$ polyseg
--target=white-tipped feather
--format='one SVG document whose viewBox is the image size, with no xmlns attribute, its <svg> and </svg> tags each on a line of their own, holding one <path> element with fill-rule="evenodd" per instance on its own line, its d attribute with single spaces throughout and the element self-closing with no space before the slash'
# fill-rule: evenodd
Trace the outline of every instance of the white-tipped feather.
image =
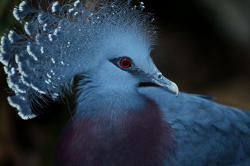
<svg viewBox="0 0 250 166">
<path fill-rule="evenodd" d="M 59 3 L 58 1 L 54 2 L 53 1 L 52 7 L 51 11 L 52 9 L 52 13 L 59 12 L 60 8 Z"/>
</svg>

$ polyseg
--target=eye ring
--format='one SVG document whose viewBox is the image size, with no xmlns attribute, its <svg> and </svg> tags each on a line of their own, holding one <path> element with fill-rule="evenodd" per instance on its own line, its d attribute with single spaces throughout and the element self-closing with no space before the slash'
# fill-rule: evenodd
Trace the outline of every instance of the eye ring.
<svg viewBox="0 0 250 166">
<path fill-rule="evenodd" d="M 120 66 L 124 68 L 128 68 L 131 67 L 131 60 L 128 58 L 122 58 L 120 61 Z"/>
</svg>

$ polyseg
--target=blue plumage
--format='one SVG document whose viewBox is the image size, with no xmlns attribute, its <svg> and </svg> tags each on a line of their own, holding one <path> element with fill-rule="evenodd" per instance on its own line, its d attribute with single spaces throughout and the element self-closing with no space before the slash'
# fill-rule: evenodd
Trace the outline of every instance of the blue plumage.
<svg viewBox="0 0 250 166">
<path fill-rule="evenodd" d="M 88 1 L 83 4 L 78 0 L 74 2 L 69 1 L 63 4 L 56 2 L 52 3 L 49 11 L 34 7 L 28 2 L 24 1 L 12 11 L 16 19 L 24 24 L 25 35 L 11 30 L 8 35 L 2 37 L 0 59 L 8 76 L 7 81 L 10 88 L 14 91 L 15 95 L 8 97 L 9 104 L 17 109 L 19 115 L 24 119 L 29 119 L 38 115 L 31 110 L 36 106 L 43 107 L 48 99 L 57 100 L 66 98 L 72 100 L 74 115 L 67 125 L 58 142 L 56 150 L 56 165 L 68 165 L 109 165 L 131 166 L 136 165 L 152 166 L 185 165 L 199 166 L 208 165 L 238 165 L 245 166 L 250 165 L 250 114 L 238 109 L 220 105 L 210 100 L 198 95 L 182 93 L 177 97 L 178 91 L 177 85 L 166 78 L 160 73 L 150 57 L 150 52 L 155 43 L 156 35 L 155 28 L 151 23 L 152 15 L 143 12 L 144 4 L 140 3 L 139 7 L 132 7 L 127 3 L 103 1 Z"/>
<path fill-rule="evenodd" d="M 60 7 L 59 2 L 54 2 L 51 7 L 51 11 L 45 11 L 40 8 L 36 9 L 32 7 L 26 1 L 22 1 L 19 6 L 14 8 L 13 14 L 17 20 L 24 24 L 24 29 L 27 34 L 19 34 L 11 30 L 7 37 L 2 37 L 1 42 L 1 61 L 5 66 L 5 71 L 8 75 L 9 86 L 16 94 L 16 96 L 8 98 L 10 104 L 19 110 L 19 115 L 25 119 L 36 117 L 29 108 L 31 95 L 35 95 L 39 97 L 43 95 L 47 95 L 55 100 L 60 94 L 61 88 L 73 78 L 73 76 L 81 72 L 85 72 L 89 67 L 93 67 L 94 57 L 98 55 L 98 51 L 105 51 L 106 39 L 115 42 L 119 38 L 113 36 L 119 35 L 122 37 L 131 31 L 145 42 L 149 48 L 154 39 L 152 35 L 153 27 L 143 28 L 148 21 L 150 15 L 144 15 L 139 11 L 129 8 L 126 3 L 117 4 L 108 2 L 102 2 L 101 8 L 95 10 L 95 4 L 87 3 L 86 6 L 93 5 L 88 8 L 82 5 L 80 1 L 76 1 L 73 3 L 67 3 Z M 17 79 L 18 81 L 12 80 Z"/>
<path fill-rule="evenodd" d="M 173 159 L 174 165 L 234 165 L 247 166 L 250 162 L 250 113 L 234 108 L 218 104 L 210 100 L 205 99 L 192 95 L 184 93 L 180 93 L 178 97 L 176 97 L 157 88 L 144 88 L 139 91 L 156 100 L 160 107 L 164 112 L 164 117 L 171 126 L 175 132 L 174 137 L 177 142 L 177 153 Z"/>
</svg>

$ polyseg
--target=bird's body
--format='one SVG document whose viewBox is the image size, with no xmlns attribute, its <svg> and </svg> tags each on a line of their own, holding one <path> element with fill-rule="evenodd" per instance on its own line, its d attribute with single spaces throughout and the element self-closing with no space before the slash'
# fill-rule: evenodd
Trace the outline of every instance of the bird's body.
<svg viewBox="0 0 250 166">
<path fill-rule="evenodd" d="M 125 93 L 120 94 L 121 99 L 117 99 L 116 103 L 108 97 L 100 94 L 92 99 L 105 102 L 101 104 L 107 106 L 101 108 L 97 106 L 97 109 L 92 110 L 96 106 L 88 105 L 84 110 L 91 108 L 88 112 L 91 115 L 80 114 L 70 121 L 64 132 L 61 136 L 58 146 L 57 159 L 61 165 L 80 165 L 84 163 L 83 165 L 119 165 L 123 166 L 130 165 L 150 165 L 172 166 L 185 165 L 200 166 L 204 165 L 215 166 L 233 165 L 248 166 L 250 161 L 250 146 L 249 142 L 250 138 L 250 114 L 247 112 L 218 104 L 212 101 L 192 94 L 180 93 L 178 97 L 157 87 L 147 87 L 139 89 L 138 94 L 133 94 L 137 97 L 141 95 L 142 100 L 146 100 L 146 102 L 134 102 L 140 100 L 132 96 L 127 97 Z M 92 111 L 98 111 L 104 113 L 99 117 L 92 117 Z M 133 102 L 137 108 L 137 104 L 143 109 L 125 109 L 129 106 L 133 106 Z M 71 154 L 73 158 L 70 158 Z"/>
<path fill-rule="evenodd" d="M 148 20 L 151 16 L 142 12 L 123 3 L 113 3 L 103 0 L 103 4 L 96 5 L 93 9 L 90 5 L 83 5 L 80 1 L 76 1 L 73 5 L 69 3 L 61 7 L 58 2 L 52 3 L 52 13 L 32 8 L 24 1 L 14 11 L 15 17 L 20 20 L 32 19 L 25 25 L 26 36 L 17 34 L 12 30 L 8 37 L 3 37 L 1 41 L 1 61 L 8 76 L 8 85 L 15 92 L 15 96 L 8 98 L 10 104 L 18 109 L 20 116 L 25 119 L 33 118 L 37 115 L 31 110 L 34 105 L 43 106 L 34 97 L 42 98 L 46 104 L 46 96 L 53 100 L 66 99 L 72 101 L 74 107 L 69 107 L 74 114 L 67 124 L 58 141 L 56 148 L 56 166 L 135 166 L 139 165 L 148 166 L 231 166 L 235 165 L 246 166 L 250 165 L 250 114 L 241 110 L 221 105 L 197 95 L 182 93 L 178 95 L 178 87 L 162 75 L 156 67 L 150 57 L 150 53 L 155 36 L 154 28 Z"/>
</svg>

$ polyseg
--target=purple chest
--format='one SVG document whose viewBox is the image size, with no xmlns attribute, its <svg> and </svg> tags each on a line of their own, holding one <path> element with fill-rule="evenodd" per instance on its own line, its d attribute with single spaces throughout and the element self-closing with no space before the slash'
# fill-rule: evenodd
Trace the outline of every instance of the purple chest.
<svg viewBox="0 0 250 166">
<path fill-rule="evenodd" d="M 124 115 L 117 115 L 111 119 L 109 115 L 108 118 L 97 118 L 99 119 L 84 118 L 70 121 L 66 127 L 59 140 L 56 149 L 56 165 L 59 166 L 131 166 L 137 166 L 141 165 L 146 166 L 161 166 L 164 161 L 168 160 L 168 156 L 173 150 L 174 142 L 171 136 L 172 129 L 162 118 L 162 112 L 153 101 L 149 100 L 147 104 L 143 109 L 135 110 L 130 114 Z"/>
</svg>

